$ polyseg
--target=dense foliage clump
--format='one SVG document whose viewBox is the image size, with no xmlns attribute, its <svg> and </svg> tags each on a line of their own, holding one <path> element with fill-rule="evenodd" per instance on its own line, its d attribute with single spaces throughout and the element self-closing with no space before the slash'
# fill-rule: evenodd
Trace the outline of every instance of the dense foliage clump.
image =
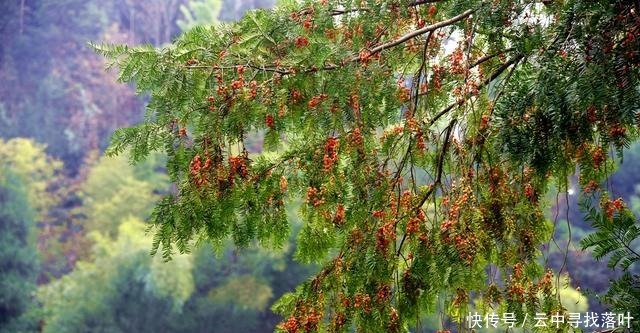
<svg viewBox="0 0 640 333">
<path fill-rule="evenodd" d="M 345 331 L 352 327 L 365 332 L 394 332 L 419 323 L 422 315 L 443 307 L 452 320 L 461 322 L 470 310 L 509 312 L 521 319 L 539 312 L 565 312 L 549 271 L 537 261 L 540 245 L 552 236 L 552 224 L 542 214 L 543 198 L 552 183 L 567 191 L 567 179 L 578 168 L 584 195 L 601 198 L 583 202 L 608 221 L 623 218 L 628 229 L 636 225 L 621 201 L 608 199 L 603 181 L 611 171 L 612 150 L 620 151 L 638 136 L 640 45 L 640 9 L 634 1 L 379 1 L 325 1 L 284 3 L 276 10 L 252 12 L 236 24 L 193 28 L 167 47 L 94 46 L 120 69 L 120 78 L 151 94 L 144 123 L 116 131 L 110 153 L 117 154 L 130 148 L 133 162 L 143 160 L 151 151 L 162 150 L 168 154 L 167 169 L 176 190 L 158 203 L 150 220 L 156 233 L 152 249 L 170 258 L 175 250 L 188 253 L 195 240 L 220 244 L 230 236 L 241 247 L 256 240 L 265 245 L 281 246 L 290 234 L 284 205 L 298 198 L 305 200 L 300 210 L 304 223 L 298 238 L 297 258 L 324 263 L 321 271 L 274 307 L 287 317 L 279 327 L 284 331 Z M 637 253 L 606 247 L 596 237 L 611 237 L 601 233 L 582 243 L 627 268 Z M 266 150 L 257 153 L 248 146 L 247 137 L 263 136 Z"/>
</svg>

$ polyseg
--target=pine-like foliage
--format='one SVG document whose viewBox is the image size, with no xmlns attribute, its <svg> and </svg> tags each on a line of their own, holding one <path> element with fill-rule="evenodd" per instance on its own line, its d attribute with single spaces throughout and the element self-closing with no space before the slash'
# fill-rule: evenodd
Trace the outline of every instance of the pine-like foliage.
<svg viewBox="0 0 640 333">
<path fill-rule="evenodd" d="M 589 200 L 593 200 L 594 194 L 586 195 L 581 204 L 586 213 L 585 220 L 591 222 L 596 231 L 581 240 L 582 249 L 592 249 L 594 258 L 599 260 L 607 257 L 609 269 L 619 268 L 625 273 L 618 279 L 613 281 L 609 290 L 601 299 L 612 306 L 612 310 L 624 314 L 630 313 L 634 316 L 640 315 L 640 276 L 631 272 L 630 267 L 640 260 L 640 224 L 630 209 L 625 206 L 621 199 L 609 200 L 605 192 L 601 200 L 601 210 L 597 210 Z M 632 321 L 632 328 L 634 332 L 640 330 L 640 322 Z"/>
<path fill-rule="evenodd" d="M 620 149 L 637 136 L 639 51 L 638 4 L 633 1 L 505 1 L 326 0 L 315 2 L 284 1 L 276 10 L 251 12 L 236 24 L 193 28 L 166 48 L 93 45 L 119 68 L 121 80 L 135 82 L 139 91 L 152 94 L 143 124 L 117 131 L 109 153 L 116 154 L 129 149 L 135 162 L 157 149 L 168 153 L 167 170 L 177 190 L 158 203 L 151 220 L 155 235 L 153 251 L 161 250 L 168 259 L 176 249 L 185 253 L 197 240 L 219 244 L 229 236 L 241 247 L 256 240 L 265 245 L 281 246 L 290 230 L 284 208 L 287 201 L 302 197 L 305 201 L 300 211 L 304 224 L 298 238 L 298 259 L 323 263 L 324 267 L 315 277 L 284 298 L 273 308 L 287 316 L 279 328 L 287 332 L 337 331 L 402 332 L 441 305 L 452 320 L 460 322 L 469 310 L 511 312 L 521 319 L 536 312 L 564 311 L 548 272 L 537 263 L 538 245 L 550 238 L 551 228 L 542 213 L 542 198 L 552 180 L 561 184 L 579 166 L 584 189 L 594 190 L 606 175 L 609 147 Z M 248 135 L 263 137 L 265 152 L 251 151 L 246 142 Z"/>
<path fill-rule="evenodd" d="M 601 259 L 608 256 L 608 267 L 613 268 L 620 266 L 621 270 L 626 270 L 634 263 L 640 260 L 640 256 L 637 241 L 640 241 L 640 227 L 634 215 L 628 208 L 624 207 L 622 201 L 618 199 L 614 201 L 608 201 L 603 203 L 603 212 L 599 212 L 591 205 L 584 205 L 587 212 L 586 220 L 591 222 L 597 231 L 584 238 L 581 242 L 582 248 L 593 248 L 593 255 L 595 259 Z"/>
</svg>

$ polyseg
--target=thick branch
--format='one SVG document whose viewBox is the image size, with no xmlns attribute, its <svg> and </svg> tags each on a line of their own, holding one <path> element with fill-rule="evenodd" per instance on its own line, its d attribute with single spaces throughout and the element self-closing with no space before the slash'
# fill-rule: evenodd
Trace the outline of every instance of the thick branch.
<svg viewBox="0 0 640 333">
<path fill-rule="evenodd" d="M 509 52 L 513 50 L 513 48 L 508 48 L 508 49 L 494 53 L 487 55 L 484 56 L 475 61 L 474 63 L 469 66 L 469 68 L 473 68 L 495 57 Z"/>
<path fill-rule="evenodd" d="M 371 55 L 380 52 L 385 49 L 391 48 L 423 34 L 436 30 L 440 28 L 448 26 L 458 22 L 468 17 L 476 11 L 474 10 L 468 10 L 460 14 L 451 18 L 422 28 L 408 33 L 397 39 L 378 46 L 370 50 Z"/>
<path fill-rule="evenodd" d="M 432 194 L 435 190 L 441 183 L 444 165 L 444 160 L 445 156 L 450 144 L 451 134 L 454 127 L 456 123 L 456 119 L 454 117 L 450 122 L 446 129 L 445 140 L 439 156 L 438 162 L 436 168 L 436 178 L 432 186 L 425 194 L 418 205 L 416 206 L 418 209 L 423 206 L 426 201 Z"/>
<path fill-rule="evenodd" d="M 409 4 L 408 7 L 413 7 L 425 4 L 428 4 L 440 2 L 443 0 L 416 0 Z"/>
<path fill-rule="evenodd" d="M 512 65 L 517 63 L 523 58 L 523 54 L 519 54 L 503 64 L 487 78 L 479 85 L 478 84 L 478 89 L 482 89 L 483 87 L 487 85 L 494 80 Z M 457 106 L 465 103 L 473 94 L 466 94 L 464 98 L 451 104 L 436 114 L 428 123 L 429 126 L 431 126 L 441 117 L 450 111 Z"/>
</svg>

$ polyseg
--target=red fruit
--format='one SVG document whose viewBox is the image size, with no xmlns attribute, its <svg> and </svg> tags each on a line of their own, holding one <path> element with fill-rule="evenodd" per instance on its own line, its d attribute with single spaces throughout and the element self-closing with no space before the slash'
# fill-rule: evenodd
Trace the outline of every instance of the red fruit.
<svg viewBox="0 0 640 333">
<path fill-rule="evenodd" d="M 437 11 L 437 7 L 435 5 L 431 5 L 429 8 L 428 12 L 429 16 L 433 16 L 435 15 Z"/>
<path fill-rule="evenodd" d="M 599 168 L 602 163 L 604 160 L 604 154 L 602 148 L 599 147 L 593 152 L 592 157 L 592 161 L 595 168 Z"/>
<path fill-rule="evenodd" d="M 331 170 L 334 164 L 338 159 L 338 154 L 337 152 L 339 144 L 339 140 L 330 136 L 325 143 L 325 153 L 323 157 L 323 166 L 325 171 Z"/>
<path fill-rule="evenodd" d="M 271 129 L 273 129 L 275 125 L 274 122 L 274 118 L 271 114 L 267 114 L 269 115 L 266 115 L 265 122 L 266 126 L 270 128 Z"/>
<path fill-rule="evenodd" d="M 293 316 L 291 316 L 287 321 L 282 324 L 282 328 L 288 333 L 297 333 L 299 330 L 299 326 L 295 317 Z"/>
<path fill-rule="evenodd" d="M 310 30 L 313 26 L 313 24 L 310 16 L 303 22 L 303 26 L 306 30 Z"/>
<path fill-rule="evenodd" d="M 298 36 L 295 40 L 295 46 L 298 48 L 306 47 L 309 43 L 308 39 L 306 37 L 302 36 Z"/>
<path fill-rule="evenodd" d="M 336 209 L 336 213 L 334 218 L 333 219 L 333 224 L 336 225 L 341 225 L 344 223 L 345 215 L 345 209 L 344 205 L 340 204 L 338 204 Z"/>
<path fill-rule="evenodd" d="M 530 184 L 526 184 L 524 189 L 525 195 L 529 200 L 534 200 L 535 196 L 535 192 L 532 185 Z"/>
</svg>

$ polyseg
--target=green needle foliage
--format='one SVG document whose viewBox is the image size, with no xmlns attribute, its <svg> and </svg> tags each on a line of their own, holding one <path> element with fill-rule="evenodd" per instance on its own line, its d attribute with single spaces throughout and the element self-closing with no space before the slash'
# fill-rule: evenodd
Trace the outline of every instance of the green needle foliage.
<svg viewBox="0 0 640 333">
<path fill-rule="evenodd" d="M 150 219 L 155 233 L 153 252 L 160 251 L 168 260 L 176 250 L 187 253 L 194 244 L 203 241 L 219 245 L 231 237 L 239 247 L 257 241 L 266 246 L 283 246 L 290 232 L 284 203 L 301 198 L 305 201 L 300 210 L 304 224 L 298 237 L 297 258 L 323 264 L 323 270 L 273 307 L 287 317 L 278 328 L 287 332 L 339 331 L 398 332 L 418 325 L 421 317 L 440 308 L 461 328 L 464 316 L 473 309 L 514 313 L 521 320 L 538 312 L 565 312 L 551 275 L 536 261 L 539 245 L 551 237 L 551 225 L 544 217 L 541 199 L 552 181 L 566 188 L 567 178 L 578 168 L 583 189 L 597 192 L 611 165 L 610 148 L 619 152 L 636 138 L 639 103 L 639 5 L 633 1 L 505 1 L 324 0 L 320 1 L 284 1 L 274 10 L 252 12 L 235 24 L 193 28 L 165 48 L 93 45 L 120 70 L 120 79 L 151 95 L 144 123 L 115 132 L 109 154 L 130 150 L 132 162 L 140 161 L 157 149 L 168 154 L 167 171 L 177 190 L 158 203 Z M 263 135 L 265 152 L 249 151 L 244 140 L 253 135 Z"/>
</svg>

